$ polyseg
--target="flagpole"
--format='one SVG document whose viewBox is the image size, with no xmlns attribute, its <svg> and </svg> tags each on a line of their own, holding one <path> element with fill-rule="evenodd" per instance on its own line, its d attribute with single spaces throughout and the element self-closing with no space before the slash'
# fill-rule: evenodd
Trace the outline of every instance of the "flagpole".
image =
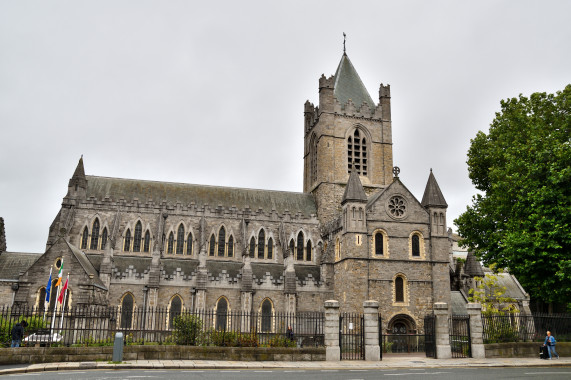
<svg viewBox="0 0 571 380">
<path fill-rule="evenodd" d="M 56 299 L 54 303 L 54 308 L 50 332 L 50 340 L 53 335 L 53 331 L 55 324 L 56 313 L 57 307 L 57 298 L 59 298 L 59 293 L 62 286 L 62 280 L 61 282 L 62 277 L 62 273 L 64 262 L 63 258 L 62 257 L 61 265 L 59 269 L 58 276 L 58 281 L 57 294 Z"/>
<path fill-rule="evenodd" d="M 52 281 L 51 279 L 53 267 L 54 266 L 50 267 L 50 273 L 48 283 L 50 293 L 49 296 L 45 295 L 48 297 L 49 297 L 47 301 L 46 298 L 46 296 L 44 299 L 44 312 L 43 321 L 45 322 L 46 317 L 49 306 L 49 299 L 51 299 L 52 285 Z"/>
<path fill-rule="evenodd" d="M 64 295 L 62 305 L 62 310 L 61 314 L 60 325 L 59 330 L 61 331 L 63 327 L 64 314 L 66 302 L 66 300 L 69 288 L 69 282 L 68 284 L 69 278 L 69 273 L 68 273 L 66 281 L 66 288 L 64 291 Z"/>
<path fill-rule="evenodd" d="M 55 326 L 55 322 L 57 306 L 57 299 L 59 296 L 59 292 L 61 285 L 57 287 L 57 293 L 56 298 L 54 304 L 53 316 L 52 317 L 50 333 L 50 337 L 52 336 L 54 327 Z"/>
</svg>

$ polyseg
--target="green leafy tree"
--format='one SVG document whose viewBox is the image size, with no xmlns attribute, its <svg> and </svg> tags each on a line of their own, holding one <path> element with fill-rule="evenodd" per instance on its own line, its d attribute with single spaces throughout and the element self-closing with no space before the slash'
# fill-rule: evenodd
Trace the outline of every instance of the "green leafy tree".
<svg viewBox="0 0 571 380">
<path fill-rule="evenodd" d="M 521 95 L 501 102 L 501 111 L 497 113 L 487 134 L 480 131 L 472 141 L 468 156 L 469 175 L 476 188 L 482 192 L 474 197 L 472 205 L 455 221 L 460 235 L 464 238 L 460 243 L 469 246 L 486 264 L 495 263 L 499 267 L 509 269 L 532 296 L 548 302 L 568 302 L 571 298 L 571 126 L 571 85 L 567 85 L 564 90 L 555 94 L 535 93 L 528 98 Z"/>
</svg>

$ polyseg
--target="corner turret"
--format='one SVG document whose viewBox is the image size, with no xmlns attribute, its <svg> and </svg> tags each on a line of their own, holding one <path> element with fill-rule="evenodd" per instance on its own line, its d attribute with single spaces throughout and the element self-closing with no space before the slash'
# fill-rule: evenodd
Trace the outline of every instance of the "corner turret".
<svg viewBox="0 0 571 380">
<path fill-rule="evenodd" d="M 431 169 L 425 190 L 421 203 L 424 208 L 429 212 L 431 221 L 432 236 L 447 236 L 446 221 L 446 210 L 448 206 Z"/>
<path fill-rule="evenodd" d="M 343 233 L 366 233 L 366 223 L 365 210 L 367 201 L 367 197 L 361 182 L 359 176 L 355 170 L 352 170 L 341 202 L 343 209 Z"/>
</svg>

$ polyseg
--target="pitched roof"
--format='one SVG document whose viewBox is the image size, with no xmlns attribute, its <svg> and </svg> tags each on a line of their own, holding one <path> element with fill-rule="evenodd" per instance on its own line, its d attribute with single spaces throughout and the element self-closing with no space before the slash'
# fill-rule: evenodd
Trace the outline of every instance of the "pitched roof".
<svg viewBox="0 0 571 380">
<path fill-rule="evenodd" d="M 350 98 L 357 109 L 361 107 L 363 103 L 367 103 L 371 109 L 374 109 L 376 106 L 347 55 L 343 54 L 335 74 L 334 95 L 341 104 L 341 105 L 345 105 Z"/>
<path fill-rule="evenodd" d="M 348 180 L 342 200 L 342 205 L 348 201 L 356 201 L 367 202 L 367 197 L 365 193 L 361 182 L 359 176 L 356 171 L 352 170 Z"/>
<path fill-rule="evenodd" d="M 315 202 L 311 194 L 277 191 L 212 186 L 128 179 L 88 176 L 87 198 L 94 197 L 100 201 L 107 197 L 115 201 L 123 199 L 129 202 L 136 198 L 143 203 L 151 200 L 157 203 L 165 201 L 171 204 L 180 203 L 188 206 L 192 201 L 199 207 L 207 204 L 214 208 L 220 205 L 227 208 L 235 206 L 239 209 L 249 208 L 254 212 L 261 208 L 266 212 L 270 212 L 274 208 L 279 214 L 283 214 L 287 209 L 293 216 L 299 212 L 308 217 L 312 214 L 317 215 Z"/>
<path fill-rule="evenodd" d="M 434 206 L 447 207 L 448 206 L 436 180 L 431 169 L 430 173 L 425 190 L 421 203 L 425 207 L 430 206 Z"/>
<path fill-rule="evenodd" d="M 30 253 L 2 252 L 0 255 L 0 281 L 18 281 L 20 273 L 27 271 L 31 267 L 34 262 L 40 258 L 43 254 Z"/>
<path fill-rule="evenodd" d="M 71 244 L 66 240 L 64 239 L 65 243 L 66 243 L 70 250 L 83 268 L 85 272 L 89 275 L 92 280 L 94 285 L 103 289 L 107 290 L 107 289 L 100 278 L 98 273 L 84 252 L 83 252 L 78 248 Z"/>
</svg>

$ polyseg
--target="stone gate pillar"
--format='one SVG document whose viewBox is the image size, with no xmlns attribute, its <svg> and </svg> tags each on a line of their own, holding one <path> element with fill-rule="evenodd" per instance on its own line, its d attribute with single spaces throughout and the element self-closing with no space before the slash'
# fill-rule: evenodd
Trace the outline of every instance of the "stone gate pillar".
<svg viewBox="0 0 571 380">
<path fill-rule="evenodd" d="M 326 353 L 326 361 L 340 361 L 339 332 L 339 302 L 335 300 L 327 300 L 325 303 L 325 324 L 324 328 Z"/>
<path fill-rule="evenodd" d="M 365 355 L 365 360 L 370 361 L 379 361 L 380 357 L 379 334 L 378 301 L 368 300 L 363 303 L 364 313 L 364 321 Z"/>
<path fill-rule="evenodd" d="M 485 358 L 485 348 L 483 342 L 483 329 L 481 311 L 481 304 L 477 303 L 467 303 L 467 311 L 470 318 L 469 321 L 470 332 L 471 348 L 471 353 L 473 358 Z"/>
<path fill-rule="evenodd" d="M 436 345 L 436 358 L 441 359 L 447 359 L 452 357 L 450 342 L 450 332 L 448 307 L 447 303 L 440 302 L 434 304 L 434 314 L 436 319 L 435 324 L 435 329 L 436 337 L 435 335 Z"/>
</svg>

